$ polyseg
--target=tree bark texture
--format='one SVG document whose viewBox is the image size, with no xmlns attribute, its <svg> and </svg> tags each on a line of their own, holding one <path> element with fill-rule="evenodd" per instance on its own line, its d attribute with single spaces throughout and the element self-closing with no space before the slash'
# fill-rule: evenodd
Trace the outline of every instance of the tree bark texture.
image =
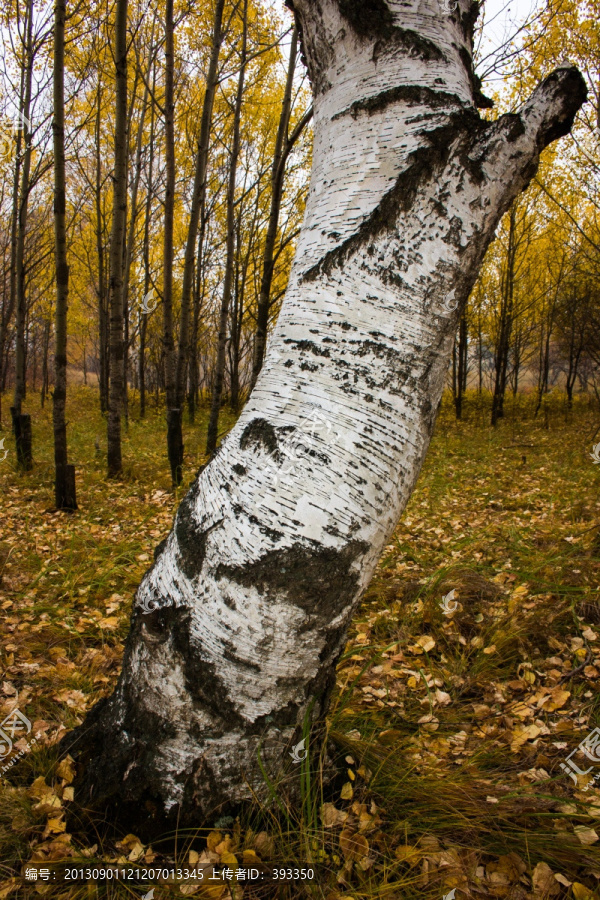
<svg viewBox="0 0 600 900">
<path fill-rule="evenodd" d="M 75 796 L 88 808 L 119 809 L 136 834 L 156 831 L 167 823 L 201 822 L 217 808 L 266 794 L 258 757 L 271 778 L 284 769 L 291 744 L 299 739 L 303 722 L 322 722 L 351 617 L 412 491 L 430 441 L 458 321 L 500 217 L 535 173 L 542 148 L 568 131 L 587 91 L 577 69 L 563 66 L 544 80 L 520 112 L 488 123 L 477 115 L 471 56 L 476 5 L 465 0 L 449 15 L 431 0 L 293 0 L 314 94 L 314 159 L 306 212 L 287 292 L 260 376 L 240 418 L 181 503 L 173 526 L 137 592 L 120 680 L 113 696 L 99 704 L 65 744 L 81 763 Z"/>
</svg>

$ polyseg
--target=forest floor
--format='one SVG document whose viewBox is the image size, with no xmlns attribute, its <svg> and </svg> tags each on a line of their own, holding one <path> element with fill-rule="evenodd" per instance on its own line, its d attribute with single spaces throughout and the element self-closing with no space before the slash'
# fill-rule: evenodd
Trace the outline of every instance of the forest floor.
<svg viewBox="0 0 600 900">
<path fill-rule="evenodd" d="M 153 900 L 190 894 L 213 898 L 298 897 L 399 900 L 486 897 L 514 900 L 591 900 L 600 896 L 600 743 L 600 715 L 600 468 L 591 457 L 599 415 L 584 401 L 567 416 L 562 398 L 550 396 L 544 414 L 534 420 L 528 399 L 519 396 L 495 431 L 474 395 L 468 398 L 465 421 L 457 423 L 446 400 L 419 483 L 358 613 L 342 660 L 330 720 L 330 744 L 341 756 L 347 774 L 325 786 L 306 762 L 302 808 L 285 813 L 258 808 L 242 822 L 225 821 L 210 832 L 180 833 L 173 864 L 190 868 L 205 861 L 234 866 L 260 860 L 290 866 L 313 865 L 318 876 L 312 885 L 245 887 L 159 885 Z M 165 459 L 163 412 L 154 410 L 141 422 L 134 403 L 123 449 L 127 472 L 120 483 L 104 479 L 105 430 L 94 389 L 73 389 L 69 402 L 70 457 L 77 467 L 79 511 L 73 515 L 54 513 L 51 410 L 31 399 L 35 464 L 32 473 L 17 474 L 11 435 L 2 431 L 9 454 L 0 464 L 0 583 L 1 635 L 0 721 L 18 707 L 33 727 L 0 762 L 10 767 L 0 777 L 0 900 L 45 895 L 51 898 L 141 897 L 140 886 L 113 883 L 66 886 L 22 881 L 25 866 L 68 858 L 76 865 L 168 865 L 169 857 L 159 842 L 147 847 L 134 834 L 87 845 L 68 831 L 65 817 L 73 792 L 71 759 L 58 759 L 56 744 L 116 682 L 134 590 L 169 528 L 179 498 L 172 493 Z M 187 472 L 191 476 L 204 460 L 205 415 L 185 435 Z M 571 776 L 560 766 L 571 758 L 588 775 Z M 576 749 L 585 741 L 589 756 Z"/>
</svg>

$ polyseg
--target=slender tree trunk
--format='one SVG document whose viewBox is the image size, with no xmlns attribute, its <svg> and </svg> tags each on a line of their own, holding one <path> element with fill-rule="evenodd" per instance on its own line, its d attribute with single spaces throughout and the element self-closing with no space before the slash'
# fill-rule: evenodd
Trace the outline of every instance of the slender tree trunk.
<svg viewBox="0 0 600 900">
<path fill-rule="evenodd" d="M 240 70 L 235 102 L 232 144 L 227 195 L 227 243 L 224 282 L 220 312 L 217 342 L 217 352 L 210 415 L 207 434 L 206 453 L 210 455 L 216 451 L 218 433 L 218 424 L 224 384 L 229 308 L 232 294 L 235 258 L 235 192 L 238 160 L 240 149 L 240 137 L 241 109 L 244 89 L 247 54 L 247 26 L 248 0 L 244 0 L 242 40 Z"/>
<path fill-rule="evenodd" d="M 513 318 L 513 306 L 516 242 L 515 237 L 516 221 L 514 207 L 510 212 L 509 219 L 509 230 L 506 269 L 501 300 L 499 330 L 495 359 L 495 377 L 492 404 L 491 423 L 494 427 L 504 415 L 504 402 Z"/>
<path fill-rule="evenodd" d="M 185 255 L 182 288 L 179 340 L 175 376 L 175 386 L 168 404 L 167 417 L 168 450 L 173 484 L 180 484 L 182 479 L 183 453 L 182 421 L 187 379 L 190 337 L 190 312 L 194 280 L 196 244 L 200 217 L 204 209 L 207 185 L 208 154 L 214 101 L 218 80 L 218 61 L 223 37 L 222 24 L 224 0 L 217 0 L 215 7 L 212 42 L 197 149 L 195 173 Z M 194 327 L 192 331 L 192 340 L 197 340 L 197 317 L 194 312 Z"/>
<path fill-rule="evenodd" d="M 165 0 L 165 99 L 164 103 L 166 172 L 164 210 L 163 274 L 163 345 L 165 357 L 167 446 L 173 483 L 178 485 L 181 480 L 181 462 L 183 458 L 183 449 L 181 429 L 178 425 L 180 417 L 177 411 L 177 402 L 176 363 L 173 318 L 173 273 L 172 269 L 173 247 L 175 176 L 174 99 L 174 41 L 173 0 Z"/>
<path fill-rule="evenodd" d="M 456 375 L 456 386 L 454 398 L 456 418 L 459 420 L 462 418 L 463 398 L 466 387 L 467 365 L 468 341 L 468 330 L 466 312 L 461 317 L 460 321 L 458 342 L 455 345 L 455 357 L 457 358 Z"/>
<path fill-rule="evenodd" d="M 15 377 L 15 384 L 13 404 L 11 410 L 16 446 L 17 462 L 21 468 L 28 470 L 32 468 L 31 422 L 29 415 L 22 414 L 22 403 L 26 395 L 26 331 L 27 309 L 25 255 L 25 242 L 27 227 L 30 181 L 31 158 L 32 154 L 30 116 L 34 59 L 33 36 L 33 0 L 28 0 L 26 10 L 25 85 L 22 119 L 19 130 L 23 132 L 23 161 L 19 193 L 15 261 L 16 291 Z"/>
<path fill-rule="evenodd" d="M 107 305 L 107 294 L 105 280 L 105 252 L 103 236 L 102 183 L 101 126 L 102 102 L 102 91 L 99 73 L 96 96 L 95 139 L 96 160 L 95 173 L 95 179 L 96 247 L 98 266 L 98 312 L 99 334 L 99 390 L 101 411 L 104 416 L 108 410 L 109 378 L 109 317 Z"/>
<path fill-rule="evenodd" d="M 144 286 L 143 296 L 147 297 L 151 288 L 150 255 L 150 222 L 152 211 L 155 123 L 154 103 L 150 107 L 150 124 L 148 166 L 148 182 L 145 206 L 144 233 L 143 242 Z M 146 350 L 146 339 L 148 319 L 148 314 L 142 312 L 140 316 L 140 343 L 138 364 L 139 368 L 140 417 L 144 419 L 146 412 L 146 366 L 145 362 Z M 154 95 L 156 80 L 156 67 L 155 60 L 153 60 L 152 75 L 152 92 Z"/>
<path fill-rule="evenodd" d="M 254 386 L 262 365 L 266 344 L 270 302 L 270 293 L 274 268 L 274 254 L 283 188 L 284 162 L 284 150 L 287 142 L 292 103 L 292 93 L 297 56 L 298 31 L 295 25 L 292 35 L 287 77 L 278 129 L 276 137 L 271 179 L 271 201 L 267 232 L 263 257 L 261 285 L 257 309 L 257 318 L 251 386 Z"/>
<path fill-rule="evenodd" d="M 64 134 L 64 61 L 66 0 L 55 0 L 54 16 L 53 115 L 55 257 L 56 281 L 55 346 L 53 409 L 55 476 L 55 503 L 57 509 L 76 510 L 75 466 L 68 464 L 66 410 L 67 376 L 67 326 L 69 283 L 69 269 L 67 257 L 65 145 Z"/>
<path fill-rule="evenodd" d="M 51 324 L 49 319 L 45 321 L 44 330 L 43 343 L 42 374 L 41 403 L 42 408 L 44 407 L 46 399 L 48 395 L 49 383 L 49 369 L 48 362 L 49 352 L 50 330 Z"/>
<path fill-rule="evenodd" d="M 143 137 L 150 92 L 148 81 L 146 81 L 136 139 L 136 148 L 134 170 L 131 197 L 129 222 L 124 259 L 123 309 L 124 321 L 123 385 L 123 405 L 124 413 L 127 423 L 129 410 L 128 397 L 129 357 L 130 347 L 134 339 L 129 334 L 130 305 L 129 300 L 130 272 L 134 254 L 138 208 L 137 200 L 142 170 Z M 151 56 L 154 38 L 154 21 L 150 38 Z M 133 114 L 133 101 L 130 116 L 130 121 Z"/>
<path fill-rule="evenodd" d="M 123 366 L 123 258 L 127 200 L 127 0 L 116 0 L 115 42 L 116 106 L 114 151 L 113 202 L 110 253 L 110 379 L 107 433 L 107 457 L 109 477 L 118 477 L 122 471 L 121 438 L 121 419 Z"/>
<path fill-rule="evenodd" d="M 569 129 L 587 91 L 577 69 L 564 65 L 543 81 L 519 113 L 486 123 L 476 112 L 470 59 L 476 6 L 461 0 L 456 13 L 435 15 L 373 0 L 368 5 L 334 0 L 294 0 L 315 97 L 315 133 L 313 169 L 304 222 L 286 295 L 260 377 L 238 421 L 180 505 L 173 528 L 138 590 L 118 687 L 63 744 L 81 764 L 74 797 L 89 810 L 104 808 L 139 836 L 201 823 L 254 796 L 269 799 L 263 771 L 271 780 L 287 770 L 286 789 L 292 797 L 299 791 L 300 775 L 289 759 L 290 746 L 309 728 L 311 752 L 316 751 L 348 625 L 416 482 L 434 427 L 457 324 L 501 215 L 534 175 L 542 148 Z"/>
</svg>

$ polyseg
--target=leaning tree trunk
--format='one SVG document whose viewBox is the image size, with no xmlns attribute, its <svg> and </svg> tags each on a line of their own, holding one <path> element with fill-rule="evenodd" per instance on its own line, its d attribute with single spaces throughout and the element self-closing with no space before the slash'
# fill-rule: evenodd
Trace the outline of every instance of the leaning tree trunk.
<svg viewBox="0 0 600 900">
<path fill-rule="evenodd" d="M 476 4 L 463 0 L 450 16 L 429 0 L 294 0 L 315 99 L 314 160 L 305 218 L 286 297 L 261 374 L 241 417 L 181 504 L 171 531 L 137 592 L 120 680 L 112 697 L 98 704 L 66 744 L 81 763 L 75 794 L 83 806 L 120 812 L 137 834 L 203 820 L 217 807 L 266 793 L 258 759 L 271 775 L 281 770 L 304 722 L 323 720 L 350 619 L 416 482 L 432 433 L 458 321 L 500 217 L 535 173 L 542 147 L 568 131 L 587 91 L 575 67 L 562 66 L 541 84 L 521 111 L 487 123 L 476 113 L 471 55 Z"/>
</svg>

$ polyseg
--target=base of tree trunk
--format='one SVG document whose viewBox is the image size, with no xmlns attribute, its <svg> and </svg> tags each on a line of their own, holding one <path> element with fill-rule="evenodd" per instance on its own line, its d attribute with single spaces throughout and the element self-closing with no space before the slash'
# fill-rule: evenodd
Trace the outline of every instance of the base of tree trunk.
<svg viewBox="0 0 600 900">
<path fill-rule="evenodd" d="M 75 465 L 67 465 L 56 471 L 55 486 L 55 501 L 57 509 L 69 511 L 74 511 L 78 509 L 76 498 L 76 490 L 75 469 Z"/>
<path fill-rule="evenodd" d="M 32 449 L 32 440 L 31 417 L 29 414 L 18 414 L 15 407 L 11 407 L 11 413 L 16 446 L 17 462 L 19 467 L 26 471 L 31 470 L 33 466 Z"/>
<path fill-rule="evenodd" d="M 183 476 L 183 458 L 184 448 L 182 436 L 182 409 L 167 409 L 167 446 L 173 484 L 177 485 L 181 484 Z"/>
<path fill-rule="evenodd" d="M 76 763 L 75 802 L 70 808 L 69 832 L 97 834 L 100 819 L 107 833 L 133 832 L 146 842 L 184 828 L 217 827 L 221 818 L 243 816 L 245 811 L 256 813 L 257 803 L 276 816 L 295 818 L 302 803 L 302 784 L 310 783 L 327 794 L 339 789 L 346 778 L 343 762 L 344 750 L 324 742 L 326 735 L 324 712 L 333 682 L 330 678 L 323 687 L 308 741 L 300 745 L 302 731 L 297 729 L 287 747 L 282 746 L 280 723 L 276 722 L 258 729 L 238 720 L 224 698 L 218 696 L 217 683 L 212 684 L 207 669 L 197 694 L 205 693 L 206 711 L 218 725 L 209 743 L 198 733 L 195 760 L 183 762 L 183 790 L 178 803 L 165 805 L 163 748 L 177 736 L 165 708 L 165 717 L 140 706 L 125 684 L 142 634 L 151 632 L 161 646 L 166 635 L 176 636 L 175 643 L 188 641 L 185 611 L 162 609 L 146 614 L 135 613 L 123 660 L 124 677 L 111 697 L 100 700 L 91 710 L 84 723 L 65 736 L 60 744 L 60 755 L 70 754 Z M 212 750 L 229 726 L 235 733 L 233 748 L 214 759 Z M 203 663 L 196 661 L 199 669 L 195 674 L 199 678 Z M 192 657 L 188 666 L 195 668 Z M 289 752 L 296 746 L 295 756 Z"/>
</svg>

